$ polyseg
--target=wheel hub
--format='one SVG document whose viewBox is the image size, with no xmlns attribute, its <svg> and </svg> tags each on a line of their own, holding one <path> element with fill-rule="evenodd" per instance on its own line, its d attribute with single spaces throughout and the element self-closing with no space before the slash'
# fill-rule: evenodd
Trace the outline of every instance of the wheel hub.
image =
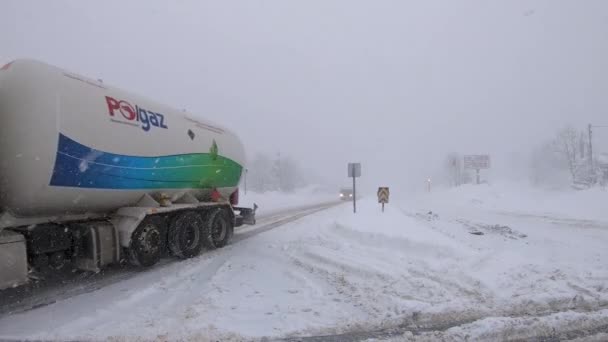
<svg viewBox="0 0 608 342">
<path fill-rule="evenodd" d="M 185 230 L 183 236 L 183 241 L 187 249 L 191 249 L 197 246 L 200 237 L 199 236 L 197 227 L 193 226 L 194 225 L 189 225 Z"/>
<path fill-rule="evenodd" d="M 149 225 L 149 226 L 144 227 L 140 236 L 140 247 L 141 251 L 147 254 L 151 254 L 157 252 L 160 244 L 160 237 L 155 227 Z"/>
<path fill-rule="evenodd" d="M 213 237 L 214 241 L 218 241 L 224 239 L 226 235 L 226 229 L 225 224 L 221 221 L 219 220 L 215 222 L 213 232 Z"/>
</svg>

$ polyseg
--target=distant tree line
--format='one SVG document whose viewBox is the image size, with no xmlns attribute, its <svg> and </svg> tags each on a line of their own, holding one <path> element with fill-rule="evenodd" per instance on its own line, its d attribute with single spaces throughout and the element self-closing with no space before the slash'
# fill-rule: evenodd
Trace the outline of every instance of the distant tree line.
<svg viewBox="0 0 608 342">
<path fill-rule="evenodd" d="M 274 191 L 291 192 L 298 188 L 308 185 L 306 174 L 295 160 L 290 157 L 279 154 L 272 156 L 262 153 L 257 155 L 249 164 L 248 169 L 248 188 L 253 191 L 258 192 Z"/>
<path fill-rule="evenodd" d="M 464 169 L 463 162 L 463 154 L 452 152 L 447 155 L 444 166 L 445 176 L 448 180 L 448 184 L 452 186 L 459 186 L 463 184 L 472 183 L 473 179 L 472 175 L 466 170 Z"/>
<path fill-rule="evenodd" d="M 601 172 L 597 165 L 592 162 L 591 152 L 588 147 L 589 145 L 588 136 L 584 130 L 579 130 L 571 126 L 567 126 L 556 133 L 554 137 L 537 147 L 532 153 L 530 164 L 531 174 L 533 182 L 538 184 L 559 182 L 566 178 L 571 183 L 575 185 L 590 186 L 598 182 L 602 181 Z"/>
<path fill-rule="evenodd" d="M 604 154 L 603 160 L 598 160 L 599 154 L 591 155 L 587 131 L 583 129 L 577 129 L 572 126 L 566 126 L 555 133 L 555 135 L 532 150 L 528 163 L 530 179 L 537 185 L 573 185 L 579 188 L 585 188 L 597 184 L 608 184 L 608 155 Z M 444 175 L 450 185 L 455 186 L 473 182 L 473 176 L 463 168 L 463 155 L 453 152 L 447 155 L 444 164 Z"/>
</svg>

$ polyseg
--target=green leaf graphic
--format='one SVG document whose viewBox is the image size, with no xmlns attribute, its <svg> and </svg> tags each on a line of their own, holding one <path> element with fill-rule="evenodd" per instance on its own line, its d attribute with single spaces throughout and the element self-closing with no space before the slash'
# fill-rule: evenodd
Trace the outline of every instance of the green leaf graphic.
<svg viewBox="0 0 608 342">
<path fill-rule="evenodd" d="M 218 147 L 215 140 L 213 140 L 212 145 L 209 151 L 211 159 L 215 161 L 216 160 L 218 159 Z"/>
</svg>

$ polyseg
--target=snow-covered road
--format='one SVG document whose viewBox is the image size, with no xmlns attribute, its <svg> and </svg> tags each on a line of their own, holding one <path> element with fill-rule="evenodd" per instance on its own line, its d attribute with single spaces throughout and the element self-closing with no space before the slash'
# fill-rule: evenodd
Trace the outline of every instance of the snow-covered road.
<svg viewBox="0 0 608 342">
<path fill-rule="evenodd" d="M 22 312 L 52 304 L 59 301 L 79 295 L 99 290 L 104 287 L 136 276 L 141 270 L 126 264 L 108 268 L 97 274 L 67 269 L 57 274 L 49 274 L 47 279 L 39 281 L 34 281 L 27 285 L 15 288 L 0 291 L 0 317 Z M 254 226 L 245 226 L 236 229 L 232 244 L 275 228 L 303 217 L 328 208 L 338 203 L 324 198 L 317 198 L 320 202 L 312 204 L 313 198 L 307 204 L 298 206 L 285 206 L 279 209 L 274 209 L 258 215 L 258 223 Z M 168 267 L 179 260 L 164 259 L 154 268 Z"/>
<path fill-rule="evenodd" d="M 462 189 L 462 193 L 412 197 L 388 206 L 383 215 L 372 199 L 361 200 L 356 216 L 344 205 L 319 212 L 237 242 L 223 249 L 109 285 L 97 291 L 69 298 L 44 307 L 0 319 L 0 338 L 155 340 L 250 340 L 264 337 L 288 339 L 293 336 L 321 336 L 341 341 L 374 337 L 398 340 L 484 340 L 525 339 L 533 337 L 578 337 L 593 334 L 601 337 L 608 327 L 608 223 L 599 212 L 591 215 L 557 205 L 551 209 L 545 201 L 541 211 L 529 205 L 507 205 L 484 193 L 471 194 L 479 189 Z M 606 193 L 593 195 L 605 201 Z"/>
</svg>

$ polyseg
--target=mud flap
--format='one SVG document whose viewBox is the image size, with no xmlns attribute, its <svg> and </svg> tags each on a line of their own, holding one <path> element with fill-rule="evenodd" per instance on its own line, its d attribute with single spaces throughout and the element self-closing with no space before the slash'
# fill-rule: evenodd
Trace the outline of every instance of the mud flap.
<svg viewBox="0 0 608 342">
<path fill-rule="evenodd" d="M 255 215 L 258 208 L 257 204 L 254 203 L 253 208 L 235 207 L 232 209 L 236 212 L 239 212 L 235 216 L 235 227 L 243 226 L 241 225 L 245 224 L 250 225 L 255 225 L 256 223 Z"/>
</svg>

